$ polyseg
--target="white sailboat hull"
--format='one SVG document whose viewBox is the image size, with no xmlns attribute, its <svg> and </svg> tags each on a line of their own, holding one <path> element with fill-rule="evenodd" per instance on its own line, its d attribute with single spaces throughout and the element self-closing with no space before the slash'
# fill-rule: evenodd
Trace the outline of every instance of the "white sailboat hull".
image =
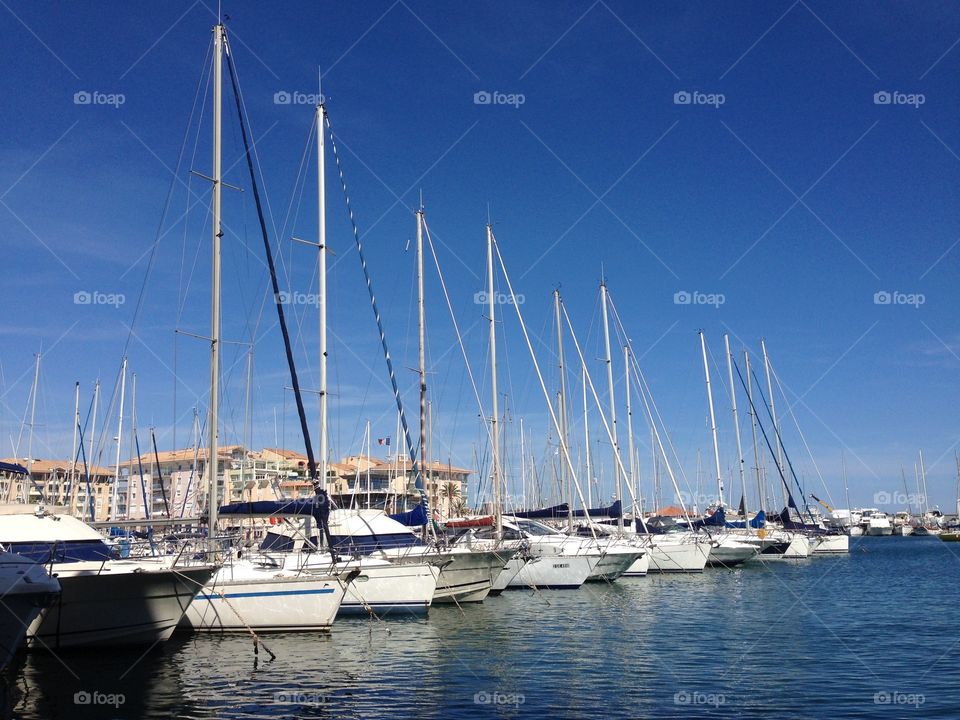
<svg viewBox="0 0 960 720">
<path fill-rule="evenodd" d="M 258 631 L 317 631 L 330 629 L 345 595 L 346 585 L 337 576 L 322 576 L 309 573 L 297 574 L 279 572 L 275 569 L 261 569 L 242 562 L 238 565 L 223 566 L 203 588 L 184 614 L 180 624 L 180 628 L 197 631 L 210 631 L 239 632 L 251 629 Z"/>
<path fill-rule="evenodd" d="M 846 535 L 825 535 L 813 538 L 811 545 L 811 552 L 816 555 L 828 555 L 845 554 L 849 552 L 849 537 Z"/>
<path fill-rule="evenodd" d="M 760 550 L 754 545 L 727 537 L 722 539 L 712 546 L 707 564 L 713 567 L 734 567 L 754 558 Z"/>
<path fill-rule="evenodd" d="M 382 557 L 400 563 L 421 563 L 428 562 L 439 566 L 440 572 L 432 603 L 457 603 L 482 602 L 489 594 L 494 583 L 516 551 L 511 549 L 479 550 L 458 547 L 436 550 L 420 546 L 407 548 L 393 548 L 382 551 Z"/>
<path fill-rule="evenodd" d="M 61 592 L 59 582 L 48 575 L 42 567 L 33 562 L 12 553 L 0 552 L 0 597 L 4 609 L 0 623 L 0 670 L 6 667 L 23 642 L 28 628 L 44 608 L 49 606 L 57 600 Z"/>
<path fill-rule="evenodd" d="M 590 559 L 593 566 L 587 578 L 587 582 L 611 582 L 616 580 L 629 570 L 640 557 L 647 553 L 644 549 L 627 545 L 610 543 L 598 549 L 588 547 L 585 552 Z"/>
<path fill-rule="evenodd" d="M 704 543 L 687 540 L 676 542 L 663 541 L 655 537 L 649 551 L 650 557 L 648 573 L 692 573 L 703 572 L 709 557 L 710 546 Z"/>
</svg>

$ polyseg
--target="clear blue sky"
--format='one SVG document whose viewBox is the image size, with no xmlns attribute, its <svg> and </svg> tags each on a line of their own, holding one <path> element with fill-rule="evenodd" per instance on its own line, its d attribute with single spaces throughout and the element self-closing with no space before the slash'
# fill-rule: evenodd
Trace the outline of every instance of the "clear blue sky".
<svg viewBox="0 0 960 720">
<path fill-rule="evenodd" d="M 484 226 L 488 206 L 552 389 L 558 378 L 551 355 L 551 292 L 559 283 L 601 388 L 597 286 L 603 271 L 693 483 L 697 447 L 709 468 L 711 448 L 697 330 L 704 327 L 715 359 L 722 363 L 722 333 L 756 353 L 764 336 L 786 392 L 813 457 L 788 418 L 784 437 L 810 492 L 822 489 L 814 461 L 841 506 L 840 454 L 846 452 L 853 503 L 873 504 L 875 492 L 902 493 L 901 463 L 911 480 L 918 449 L 924 449 L 932 501 L 953 508 L 960 352 L 956 282 L 960 250 L 960 128 L 957 124 L 960 10 L 945 3 L 781 2 L 703 3 L 432 3 L 390 2 L 224 4 L 272 212 L 271 233 L 282 252 L 287 290 L 316 292 L 315 254 L 289 237 L 315 237 L 314 171 L 299 185 L 296 177 L 312 120 L 312 106 L 274 103 L 275 93 L 314 93 L 319 69 L 412 421 L 414 413 L 416 348 L 412 213 L 420 189 L 475 372 L 487 375 L 483 310 L 472 298 L 484 285 Z M 203 2 L 83 5 L 3 0 L 0 27 L 4 111 L 0 117 L 0 234 L 5 262 L 0 426 L 4 454 L 11 454 L 27 406 L 34 352 L 44 349 L 34 455 L 68 455 L 74 381 L 81 381 L 85 413 L 95 376 L 111 394 L 203 69 L 217 6 Z M 161 448 L 173 446 L 175 362 L 177 445 L 188 442 L 192 406 L 207 406 L 206 344 L 172 330 L 209 331 L 209 188 L 187 171 L 210 172 L 209 99 L 194 117 L 128 354 L 138 380 L 137 414 L 141 429 L 156 424 Z M 335 455 L 357 451 L 366 418 L 375 438 L 396 434 L 384 367 L 340 192 L 330 175 L 332 412 Z M 224 206 L 224 337 L 256 342 L 253 399 L 254 445 L 274 445 L 276 408 L 281 445 L 298 446 L 274 308 L 263 304 L 266 279 L 250 194 L 227 191 Z M 436 455 L 475 468 L 484 436 L 435 273 L 427 281 L 430 359 Z M 510 397 L 509 449 L 516 460 L 519 417 L 524 417 L 539 455 L 546 444 L 545 407 L 511 307 L 505 307 L 501 387 Z M 224 348 L 223 440 L 238 441 L 243 421 L 244 345 Z M 316 312 L 300 305 L 295 325 L 304 385 L 316 388 Z M 228 181 L 247 187 L 236 120 L 226 111 L 223 154 Z M 714 376 L 724 472 L 729 473 L 736 456 L 724 378 Z M 75 304 L 77 292 L 123 293 L 123 306 Z M 677 292 L 722 294 L 722 306 L 676 304 Z M 476 104 L 475 92 L 522 94 L 523 104 Z M 638 439 L 647 442 L 646 424 L 635 407 Z M 889 305 L 874 302 L 882 293 L 902 292 Z M 651 462 L 642 450 L 645 485 Z M 480 389 L 488 412 L 487 379 Z"/>
</svg>

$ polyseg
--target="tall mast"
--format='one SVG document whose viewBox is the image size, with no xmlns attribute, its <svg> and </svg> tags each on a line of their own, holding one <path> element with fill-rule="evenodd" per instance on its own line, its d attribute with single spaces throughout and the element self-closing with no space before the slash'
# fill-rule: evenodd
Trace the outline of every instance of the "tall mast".
<svg viewBox="0 0 960 720">
<path fill-rule="evenodd" d="M 116 442 L 115 469 L 114 481 L 112 490 L 111 509 L 110 520 L 117 520 L 118 504 L 118 490 L 120 474 L 120 462 L 122 438 L 123 420 L 123 414 L 125 398 L 126 375 L 127 365 L 127 358 L 123 357 L 121 372 L 121 383 L 118 426 Z"/>
<path fill-rule="evenodd" d="M 925 468 L 922 451 L 922 448 L 919 452 L 920 472 L 920 476 L 922 483 L 922 488 L 919 500 L 922 502 L 922 517 L 926 518 L 929 508 L 926 495 L 927 491 Z"/>
<path fill-rule="evenodd" d="M 631 396 L 630 379 L 630 352 L 629 345 L 624 345 L 625 377 L 626 411 L 628 441 L 629 463 L 628 471 L 630 475 L 628 481 L 632 487 L 636 487 L 636 466 L 634 460 L 634 442 L 632 422 Z M 634 513 L 638 512 L 640 508 L 634 508 Z M 639 504 L 642 506 L 642 499 Z"/>
<path fill-rule="evenodd" d="M 208 537 L 215 537 L 218 513 L 219 495 L 218 460 L 218 423 L 220 350 L 221 250 L 221 192 L 222 188 L 221 149 L 222 75 L 223 48 L 225 28 L 219 24 L 213 27 L 214 36 L 213 79 L 213 110 L 212 223 L 212 253 L 210 375 L 210 413 L 209 436 L 206 467 L 208 483 Z"/>
<path fill-rule="evenodd" d="M 423 489 L 429 495 L 425 474 L 427 421 L 426 414 L 427 391 L 425 363 L 425 316 L 424 293 L 423 250 L 423 209 L 422 204 L 416 213 L 416 249 L 418 300 L 418 364 L 419 386 L 419 449 L 417 456 L 418 469 L 417 473 Z"/>
<path fill-rule="evenodd" d="M 128 478 L 126 498 L 126 515 L 129 520 L 132 508 L 130 500 L 133 484 L 132 480 L 134 471 L 133 462 L 135 455 L 138 462 L 138 472 L 140 467 L 138 454 L 136 450 L 137 442 L 136 390 L 137 388 L 136 377 L 136 373 L 132 372 L 131 379 L 130 426 L 131 426 L 130 441 L 128 456 L 130 463 L 128 471 Z M 142 501 L 146 502 L 145 496 Z M 146 517 L 146 511 L 143 516 Z M 140 479 L 142 482 L 142 474 Z"/>
<path fill-rule="evenodd" d="M 72 494 L 75 488 L 76 478 L 78 426 L 79 426 L 79 404 L 80 382 L 75 382 L 75 408 L 73 426 L 73 431 L 70 478 L 70 488 Z"/>
<path fill-rule="evenodd" d="M 491 360 L 491 387 L 492 403 L 491 426 L 492 459 L 495 535 L 498 540 L 502 537 L 501 476 L 499 449 L 498 402 L 496 359 L 495 302 L 494 289 L 493 241 L 492 226 L 488 223 L 486 227 L 487 245 L 487 277 L 488 283 L 487 294 L 488 305 L 489 349 Z"/>
<path fill-rule="evenodd" d="M 758 492 L 758 511 L 763 510 L 764 500 L 763 484 L 761 478 L 761 472 L 759 458 L 759 451 L 757 435 L 756 418 L 753 401 L 750 359 L 749 352 L 744 349 L 745 371 L 747 378 L 747 390 L 751 421 L 751 429 L 753 446 L 753 450 Z"/>
<path fill-rule="evenodd" d="M 610 345 L 607 303 L 607 290 L 605 282 L 601 282 L 602 308 L 602 314 L 604 330 L 605 361 L 607 374 L 610 412 L 611 421 L 610 426 L 614 457 L 613 469 L 615 482 L 615 500 L 622 501 L 621 477 L 619 465 L 617 461 L 619 450 L 617 438 L 617 420 L 612 367 L 612 359 Z M 622 512 L 617 523 L 619 531 L 623 530 Z"/>
<path fill-rule="evenodd" d="M 567 433 L 566 390 L 561 316 L 560 311 L 560 297 L 559 290 L 554 289 L 554 298 L 555 319 L 557 328 L 557 340 L 558 362 L 560 382 L 559 399 L 558 403 L 560 434 L 559 442 L 566 445 L 568 441 Z M 573 531 L 573 505 L 571 477 L 563 463 L 561 463 L 560 474 L 562 484 L 568 505 L 567 521 L 568 531 Z"/>
<path fill-rule="evenodd" d="M 87 463 L 89 472 L 92 473 L 97 460 L 94 456 L 96 445 L 96 423 L 99 405 L 100 387 L 100 381 L 98 377 L 95 383 L 91 431 L 89 442 L 89 451 L 87 455 Z M 88 483 L 85 489 L 85 494 L 84 511 L 81 515 L 81 519 L 85 519 L 87 506 L 89 506 L 90 512 L 90 521 L 95 520 L 93 499 L 90 495 L 90 485 Z"/>
<path fill-rule="evenodd" d="M 699 333 L 701 344 L 704 369 L 710 416 L 710 420 L 715 462 L 715 468 L 720 506 L 723 507 L 724 503 L 724 492 L 719 453 L 717 432 L 711 383 L 704 333 L 701 329 Z"/>
<path fill-rule="evenodd" d="M 773 419 L 774 431 L 776 436 L 777 458 L 777 463 L 780 477 L 785 479 L 783 452 L 780 433 L 780 428 L 775 407 L 775 401 L 772 388 L 771 373 L 769 361 L 764 339 L 761 339 L 761 345 L 764 362 L 766 380 L 770 402 L 770 409 Z M 783 490 L 785 506 L 787 501 L 785 487 Z"/>
<path fill-rule="evenodd" d="M 524 426 L 524 420 L 522 416 L 519 421 L 520 433 L 520 449 L 521 471 L 521 490 L 524 500 L 524 506 L 529 507 L 530 503 L 526 495 L 526 466 L 525 449 Z"/>
<path fill-rule="evenodd" d="M 38 387 L 41 353 L 35 354 L 35 368 L 33 384 L 31 395 L 31 405 L 30 430 L 28 440 L 27 466 L 28 474 L 32 471 L 33 459 L 32 447 L 33 443 L 35 417 L 36 401 Z"/>
<path fill-rule="evenodd" d="M 241 488 L 245 487 L 247 459 L 249 451 L 251 450 L 250 445 L 252 441 L 250 423 L 250 405 L 252 378 L 253 347 L 249 347 L 247 356 L 246 379 L 246 384 L 244 405 L 243 450 L 244 450 L 241 462 L 241 473 L 240 482 Z"/>
<path fill-rule="evenodd" d="M 321 488 L 326 489 L 328 466 L 329 443 L 328 426 L 327 362 L 328 358 L 327 339 L 327 263 L 325 197 L 325 145 L 324 108 L 321 95 L 321 102 L 316 109 L 317 138 L 318 218 L 318 277 L 319 303 L 318 301 L 320 336 L 319 341 L 320 361 L 319 376 L 320 426 L 319 449 L 320 460 L 319 471 Z"/>
<path fill-rule="evenodd" d="M 584 440 L 585 446 L 585 463 L 588 505 L 592 505 L 592 473 L 591 460 L 590 437 L 588 421 L 588 412 L 587 391 L 586 370 L 583 366 L 581 372 L 582 377 L 583 399 Z"/>
<path fill-rule="evenodd" d="M 733 372 L 733 357 L 730 349 L 729 334 L 724 334 L 724 340 L 727 359 L 728 379 L 730 390 L 731 402 L 737 449 L 738 469 L 741 482 L 741 488 L 743 500 L 745 527 L 749 530 L 749 523 L 746 522 L 747 518 L 746 486 L 741 436 L 739 425 L 735 386 Z"/>
<path fill-rule="evenodd" d="M 841 449 L 841 467 L 845 493 L 845 497 L 848 515 L 847 522 L 848 520 L 848 528 L 847 532 L 849 533 L 852 526 L 852 509 L 850 505 L 849 492 L 848 485 L 845 462 L 845 455 L 843 449 Z"/>
</svg>

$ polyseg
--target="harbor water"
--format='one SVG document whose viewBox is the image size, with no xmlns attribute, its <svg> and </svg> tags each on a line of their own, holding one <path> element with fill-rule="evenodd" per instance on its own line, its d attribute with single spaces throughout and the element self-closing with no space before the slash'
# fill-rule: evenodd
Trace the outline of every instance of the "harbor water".
<svg viewBox="0 0 960 720">
<path fill-rule="evenodd" d="M 4 715 L 19 718 L 401 718 L 518 717 L 627 718 L 715 717 L 786 718 L 960 717 L 960 613 L 956 590 L 960 574 L 960 546 L 929 538 L 852 538 L 850 555 L 752 564 L 733 570 L 708 570 L 701 575 L 658 575 L 585 586 L 577 591 L 510 591 L 474 606 L 434 606 L 427 617 L 339 620 L 329 634 L 273 634 L 262 637 L 275 660 L 262 647 L 257 655 L 249 635 L 179 635 L 152 650 L 21 654 L 5 676 Z"/>
</svg>

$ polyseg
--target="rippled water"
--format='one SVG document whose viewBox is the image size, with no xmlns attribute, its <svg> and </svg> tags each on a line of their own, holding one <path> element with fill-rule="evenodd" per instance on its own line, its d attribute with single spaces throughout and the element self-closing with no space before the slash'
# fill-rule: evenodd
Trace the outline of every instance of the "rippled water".
<svg viewBox="0 0 960 720">
<path fill-rule="evenodd" d="M 256 658 L 248 636 L 180 636 L 147 654 L 111 652 L 25 655 L 9 670 L 5 714 L 23 718 L 243 718 L 250 717 L 423 718 L 544 716 L 561 717 L 960 717 L 960 606 L 958 602 L 960 547 L 934 538 L 854 538 L 850 555 L 757 565 L 735 570 L 710 570 L 699 576 L 653 576 L 585 587 L 578 591 L 513 591 L 475 606 L 433 608 L 428 618 L 372 622 L 364 619 L 338 621 L 331 633 L 270 635 L 263 638 L 278 659 Z M 75 692 L 100 693 L 97 700 L 115 705 L 76 705 Z"/>
</svg>

